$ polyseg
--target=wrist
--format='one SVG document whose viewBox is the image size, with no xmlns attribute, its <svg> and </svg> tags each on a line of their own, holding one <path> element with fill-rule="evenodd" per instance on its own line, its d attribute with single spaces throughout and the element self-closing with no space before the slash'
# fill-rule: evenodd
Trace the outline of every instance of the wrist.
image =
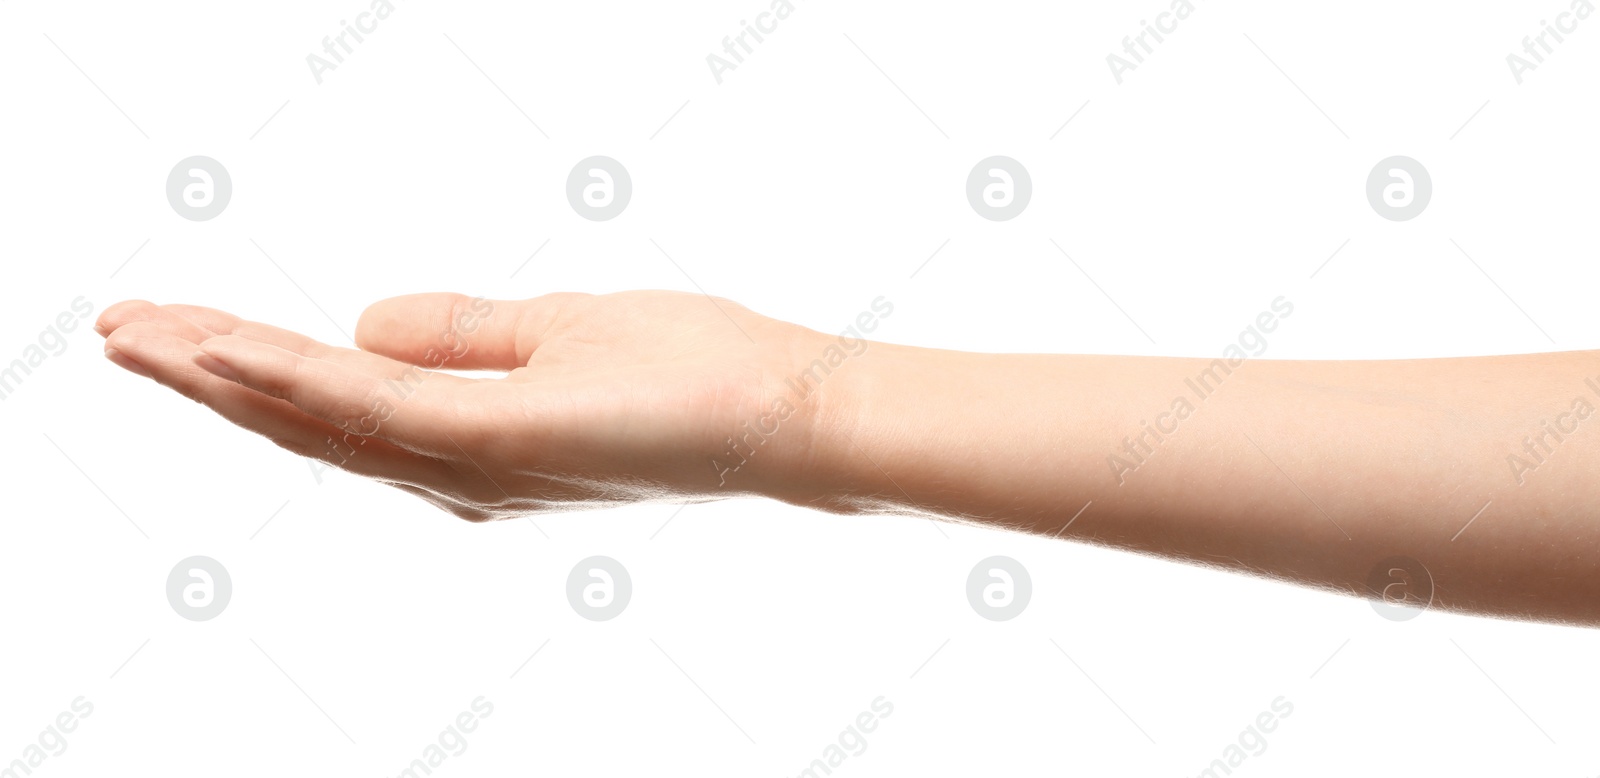
<svg viewBox="0 0 1600 778">
<path fill-rule="evenodd" d="M 900 483 L 912 484 L 911 460 L 920 444 L 910 432 L 920 419 L 919 401 L 927 399 L 914 391 L 918 375 L 927 370 L 929 350 L 858 339 L 850 349 L 833 336 L 823 336 L 825 341 L 788 384 L 792 392 L 806 391 L 801 439 L 786 477 L 765 495 L 786 502 L 839 513 L 898 512 L 906 509 L 911 499 Z"/>
</svg>

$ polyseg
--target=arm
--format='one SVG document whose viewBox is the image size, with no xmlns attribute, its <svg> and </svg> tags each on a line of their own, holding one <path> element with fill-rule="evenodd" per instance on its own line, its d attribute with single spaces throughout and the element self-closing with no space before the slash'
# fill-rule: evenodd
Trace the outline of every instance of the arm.
<svg viewBox="0 0 1600 778">
<path fill-rule="evenodd" d="M 1589 352 L 1403 361 L 1247 361 L 1228 370 L 1226 361 L 1102 356 L 988 355 L 874 344 L 836 383 L 840 400 L 825 422 L 831 499 L 847 511 L 924 511 L 1372 596 L 1390 576 L 1374 570 L 1387 558 L 1410 557 L 1431 572 L 1433 606 L 1499 616 L 1600 625 L 1600 355 Z M 1409 594 L 1428 597 L 1427 584 L 1419 581 Z"/>
<path fill-rule="evenodd" d="M 418 295 L 383 301 L 363 314 L 352 350 L 206 308 L 123 302 L 105 311 L 96 328 L 107 337 L 107 356 L 288 449 L 404 489 L 459 517 L 476 521 L 631 502 L 757 495 L 832 511 L 918 513 L 1070 538 L 1359 594 L 1373 594 L 1372 573 L 1386 558 L 1407 557 L 1425 565 L 1433 605 L 1483 614 L 1600 625 L 1600 488 L 1592 477 L 1600 459 L 1600 356 L 1590 352 L 1387 362 L 1309 362 L 963 353 L 874 343 L 772 320 L 725 300 L 662 291 L 604 295 L 561 294 L 521 301 L 490 301 L 454 295 Z M 472 378 L 440 369 L 499 370 L 493 378 Z"/>
</svg>

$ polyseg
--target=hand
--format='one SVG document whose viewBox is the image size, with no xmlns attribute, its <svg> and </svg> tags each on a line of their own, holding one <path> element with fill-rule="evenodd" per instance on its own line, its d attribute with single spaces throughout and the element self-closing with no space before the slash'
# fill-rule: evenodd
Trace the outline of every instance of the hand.
<svg viewBox="0 0 1600 778">
<path fill-rule="evenodd" d="M 657 499 L 705 499 L 751 492 L 780 496 L 802 481 L 823 392 L 814 392 L 761 444 L 729 453 L 729 438 L 741 436 L 743 424 L 768 413 L 773 397 L 793 395 L 784 384 L 827 347 L 829 336 L 765 317 L 727 300 L 684 293 L 641 291 L 599 296 L 563 293 L 521 301 L 491 301 L 454 294 L 410 295 L 376 303 L 362 315 L 355 334 L 360 350 L 330 346 L 296 333 L 202 307 L 130 301 L 108 307 L 97 323 L 112 362 L 156 381 L 294 452 L 396 486 L 464 519 L 476 521 Z M 440 369 L 506 371 L 502 376 L 470 379 Z"/>
<path fill-rule="evenodd" d="M 936 516 L 1063 537 L 1376 597 L 1386 561 L 1397 557 L 1424 570 L 1418 600 L 1469 612 L 1600 626 L 1600 579 L 1593 550 L 1600 542 L 1600 492 L 1593 487 L 1600 437 L 1574 429 L 1557 437 L 1542 417 L 1565 429 L 1593 415 L 1589 393 L 1600 395 L 1594 351 L 1454 359 L 1322 362 L 1250 360 L 1184 410 L 1197 376 L 1216 375 L 1222 360 L 1084 355 L 976 354 L 867 343 L 772 320 L 727 301 L 663 291 L 598 296 L 562 294 L 509 303 L 438 294 L 394 298 L 369 308 L 356 330 L 360 350 L 339 348 L 210 309 L 127 301 L 106 310 L 96 328 L 108 336 L 106 355 L 294 451 L 397 486 L 469 521 L 658 499 L 694 500 L 749 493 L 839 512 Z M 506 371 L 493 379 L 458 376 L 441 369 Z M 1546 454 L 1516 470 L 1518 450 L 1531 454 L 1542 443 Z"/>
</svg>

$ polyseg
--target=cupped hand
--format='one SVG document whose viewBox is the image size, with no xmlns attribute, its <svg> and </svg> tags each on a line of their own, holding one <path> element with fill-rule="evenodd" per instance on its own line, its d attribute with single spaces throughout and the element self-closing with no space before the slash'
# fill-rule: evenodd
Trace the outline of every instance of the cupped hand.
<svg viewBox="0 0 1600 778">
<path fill-rule="evenodd" d="M 363 313 L 356 331 L 357 349 L 335 347 L 296 333 L 205 307 L 126 301 L 107 308 L 97 323 L 111 361 L 156 381 L 291 451 L 406 490 L 462 518 L 474 521 L 655 499 L 706 499 L 738 493 L 771 493 L 806 469 L 823 393 L 813 393 L 757 445 L 730 447 L 752 421 L 768 413 L 773 397 L 791 394 L 785 382 L 827 346 L 827 335 L 759 315 L 725 299 L 676 292 L 640 291 L 603 295 L 559 293 L 522 301 L 494 301 L 445 293 L 403 296 L 379 302 Z M 443 371 L 498 371 L 489 378 Z"/>
</svg>

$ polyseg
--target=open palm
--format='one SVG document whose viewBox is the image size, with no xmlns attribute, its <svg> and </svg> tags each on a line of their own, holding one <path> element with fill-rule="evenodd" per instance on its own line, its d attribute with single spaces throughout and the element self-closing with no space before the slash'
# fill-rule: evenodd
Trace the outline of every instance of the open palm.
<svg viewBox="0 0 1600 778">
<path fill-rule="evenodd" d="M 112 361 L 161 383 L 289 450 L 409 491 L 462 518 L 478 520 L 654 499 L 707 497 L 755 488 L 759 474 L 802 464 L 818 402 L 812 397 L 752 456 L 725 455 L 743 423 L 764 413 L 786 379 L 817 355 L 825 335 L 762 316 L 729 301 L 676 292 L 642 291 L 598 296 L 565 292 L 522 301 L 492 301 L 455 294 L 420 294 L 384 300 L 365 311 L 356 330 L 357 350 L 331 346 L 296 333 L 203 307 L 127 301 L 105 310 L 98 323 Z M 493 377 L 468 377 L 440 370 L 499 371 Z M 741 476 L 730 479 L 728 467 L 742 464 Z"/>
</svg>

